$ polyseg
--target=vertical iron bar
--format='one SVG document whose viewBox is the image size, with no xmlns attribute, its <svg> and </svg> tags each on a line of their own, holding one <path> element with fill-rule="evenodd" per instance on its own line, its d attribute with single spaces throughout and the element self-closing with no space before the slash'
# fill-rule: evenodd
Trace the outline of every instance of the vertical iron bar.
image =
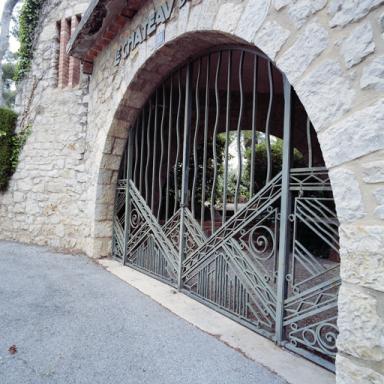
<svg viewBox="0 0 384 384">
<path fill-rule="evenodd" d="M 162 91 L 162 114 L 160 130 L 161 153 L 160 156 L 159 167 L 158 184 L 159 188 L 158 195 L 159 193 L 158 202 L 158 206 L 157 217 L 158 221 L 160 220 L 160 216 L 162 201 L 162 169 L 164 157 L 164 127 L 165 115 L 166 101 L 165 86 L 163 82 Z"/>
<path fill-rule="evenodd" d="M 154 212 L 155 185 L 154 178 L 156 173 L 157 153 L 157 148 L 158 126 L 158 105 L 159 107 L 158 98 L 158 91 L 156 88 L 155 105 L 155 111 L 154 124 L 153 145 L 153 152 L 152 173 L 152 182 L 151 203 L 151 211 Z"/>
<path fill-rule="evenodd" d="M 251 161 L 250 184 L 250 198 L 252 198 L 255 192 L 254 187 L 255 189 L 255 160 L 257 139 L 256 134 L 256 120 L 257 98 L 257 87 L 258 65 L 258 57 L 255 53 L 254 57 L 253 80 L 253 91 L 252 114 L 252 144 Z"/>
<path fill-rule="evenodd" d="M 181 104 L 182 97 L 181 80 L 181 72 L 179 69 L 178 76 L 178 104 L 176 122 L 176 134 L 177 142 L 176 157 L 174 167 L 174 178 L 175 194 L 174 199 L 175 197 L 174 208 L 174 214 L 176 213 L 178 202 L 178 182 L 177 178 L 178 172 L 178 167 L 180 148 L 180 126 Z"/>
<path fill-rule="evenodd" d="M 227 89 L 226 111 L 225 140 L 224 170 L 223 191 L 223 211 L 222 224 L 224 224 L 226 220 L 227 205 L 228 185 L 228 169 L 229 147 L 229 142 L 230 136 L 229 134 L 231 122 L 231 90 L 231 83 L 232 61 L 232 51 L 228 51 L 228 55 Z"/>
<path fill-rule="evenodd" d="M 139 126 L 139 116 L 136 121 L 135 128 L 134 127 L 135 135 L 135 166 L 134 170 L 133 179 L 135 183 L 136 186 L 138 186 L 138 182 L 137 178 L 138 174 L 139 153 L 138 148 L 138 144 Z"/>
<path fill-rule="evenodd" d="M 211 235 L 213 235 L 216 230 L 215 215 L 215 204 L 217 176 L 217 134 L 220 115 L 220 107 L 219 90 L 218 85 L 221 66 L 222 52 L 220 51 L 218 55 L 216 72 L 215 79 L 215 88 L 216 110 L 216 115 L 213 136 L 213 163 L 214 173 L 212 186 L 211 197 L 211 204 L 210 208 L 211 216 Z"/>
<path fill-rule="evenodd" d="M 140 168 L 140 172 L 139 189 L 142 196 L 144 196 L 142 183 L 143 181 L 144 161 L 144 146 L 145 128 L 144 130 L 145 124 L 145 108 L 144 106 L 142 114 L 141 131 L 141 139 Z"/>
<path fill-rule="evenodd" d="M 210 63 L 210 56 L 208 56 L 207 59 L 206 77 L 205 90 L 205 109 L 204 132 L 204 138 L 203 163 L 202 186 L 201 211 L 201 227 L 204 228 L 205 208 L 206 183 L 207 171 L 207 149 L 208 135 L 209 113 L 209 85 Z"/>
<path fill-rule="evenodd" d="M 199 89 L 201 69 L 201 59 L 199 59 L 197 72 L 196 87 L 195 95 L 196 115 L 196 120 L 194 136 L 193 150 L 194 166 L 193 186 L 192 189 L 191 204 L 192 214 L 195 218 L 195 208 L 196 190 L 198 171 L 198 163 L 197 144 L 199 128 L 200 116 L 200 110 Z"/>
<path fill-rule="evenodd" d="M 167 173 L 166 178 L 167 176 L 166 193 L 166 208 L 165 222 L 167 222 L 169 217 L 169 196 L 170 178 L 170 174 L 171 148 L 172 128 L 172 124 L 173 102 L 173 77 L 171 77 L 170 84 L 170 99 L 169 104 L 168 131 L 168 135 L 167 162 Z"/>
<path fill-rule="evenodd" d="M 234 207 L 234 211 L 237 212 L 238 210 L 238 202 L 240 193 L 240 189 L 242 176 L 242 161 L 241 138 L 241 128 L 243 116 L 244 102 L 243 76 L 244 55 L 244 51 L 241 51 L 240 57 L 239 70 L 239 77 L 240 99 L 240 107 L 238 120 L 237 131 L 237 145 L 238 167 L 238 174 L 237 178 L 235 196 Z"/>
<path fill-rule="evenodd" d="M 133 148 L 133 129 L 130 129 L 129 131 L 127 147 L 127 152 L 126 173 L 125 206 L 124 229 L 124 243 L 123 260 L 123 265 L 125 265 L 127 261 L 127 251 L 128 253 L 127 247 L 129 238 L 130 228 L 131 204 L 130 199 L 129 186 L 129 182 L 132 177 L 132 170 Z"/>
<path fill-rule="evenodd" d="M 298 220 L 294 220 L 292 235 L 292 258 L 294 259 L 295 257 L 295 251 L 297 232 L 297 228 Z M 293 285 L 295 284 L 296 264 L 294 261 L 294 260 L 292 260 L 291 273 L 292 278 L 291 283 Z M 299 201 L 295 199 L 293 210 L 293 213 L 294 215 L 297 211 L 297 201 Z"/>
<path fill-rule="evenodd" d="M 266 184 L 271 180 L 272 170 L 272 161 L 271 146 L 270 137 L 271 119 L 271 115 L 273 103 L 274 91 L 273 84 L 272 65 L 269 60 L 267 64 L 268 68 L 269 93 L 270 96 L 269 99 L 268 113 L 267 114 L 265 137 L 267 150 L 267 165 Z"/>
<path fill-rule="evenodd" d="M 286 77 L 283 74 L 284 90 L 284 125 L 283 148 L 282 188 L 281 193 L 280 231 L 279 236 L 278 274 L 277 289 L 276 327 L 276 339 L 277 343 L 281 344 L 284 337 L 283 323 L 284 315 L 284 302 L 286 294 L 286 280 L 287 260 L 289 256 L 290 240 L 289 236 L 290 230 L 290 224 L 289 217 L 291 209 L 291 199 L 289 187 L 290 183 L 290 172 L 292 157 L 291 128 L 291 115 L 292 89 Z"/>
<path fill-rule="evenodd" d="M 308 167 L 311 168 L 313 167 L 313 155 L 312 146 L 311 127 L 311 123 L 309 118 L 307 115 L 307 135 L 308 153 Z"/>
<path fill-rule="evenodd" d="M 192 65 L 190 62 L 186 68 L 186 84 L 185 103 L 184 126 L 183 149 L 182 179 L 181 202 L 180 204 L 181 208 L 180 216 L 179 259 L 178 284 L 178 289 L 181 290 L 183 285 L 182 276 L 183 264 L 185 253 L 185 209 L 188 203 L 188 190 L 189 168 L 190 134 L 191 128 L 192 104 L 192 96 L 191 79 Z"/>
<path fill-rule="evenodd" d="M 145 175 L 144 174 L 145 180 L 145 199 L 148 205 L 149 203 L 149 188 L 148 184 L 149 172 L 150 152 L 150 130 L 151 126 L 152 108 L 152 100 L 150 100 L 149 107 L 150 110 L 149 113 L 147 128 L 147 157 Z"/>
</svg>

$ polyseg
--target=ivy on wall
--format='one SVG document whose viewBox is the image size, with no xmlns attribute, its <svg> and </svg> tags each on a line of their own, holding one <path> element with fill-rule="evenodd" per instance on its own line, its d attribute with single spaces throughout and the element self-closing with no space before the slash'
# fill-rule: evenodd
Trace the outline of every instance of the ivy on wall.
<svg viewBox="0 0 384 384">
<path fill-rule="evenodd" d="M 35 35 L 35 31 L 38 23 L 41 8 L 45 0 L 23 0 L 19 18 L 19 37 L 20 47 L 18 51 L 18 59 L 15 76 L 15 80 L 18 81 L 22 80 L 30 68 L 33 55 L 33 43 Z"/>
<path fill-rule="evenodd" d="M 26 127 L 21 133 L 17 134 L 15 132 L 17 117 L 16 113 L 6 108 L 0 108 L 0 191 L 6 191 L 10 179 L 17 167 L 20 153 L 25 143 L 30 132 L 30 127 Z"/>
</svg>

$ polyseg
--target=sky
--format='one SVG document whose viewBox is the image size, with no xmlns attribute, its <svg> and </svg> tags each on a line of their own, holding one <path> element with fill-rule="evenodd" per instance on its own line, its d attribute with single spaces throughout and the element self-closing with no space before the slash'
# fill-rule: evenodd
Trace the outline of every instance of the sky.
<svg viewBox="0 0 384 384">
<path fill-rule="evenodd" d="M 11 36 L 10 43 L 10 47 L 11 51 L 16 52 L 18 48 L 18 42 L 12 37 Z M 0 0 L 0 14 L 2 15 L 3 8 L 5 3 L 5 0 Z"/>
</svg>

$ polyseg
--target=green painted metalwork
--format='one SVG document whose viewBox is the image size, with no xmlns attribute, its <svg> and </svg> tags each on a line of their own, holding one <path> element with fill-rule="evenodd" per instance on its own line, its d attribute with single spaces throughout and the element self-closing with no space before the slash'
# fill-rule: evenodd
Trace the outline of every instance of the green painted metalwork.
<svg viewBox="0 0 384 384">
<path fill-rule="evenodd" d="M 187 294 L 276 342 L 332 370 L 336 351 L 337 294 L 340 285 L 338 224 L 328 173 L 310 120 L 287 79 L 258 51 L 235 47 L 223 47 L 194 58 L 176 70 L 154 91 L 131 130 L 116 190 L 113 233 L 113 256 L 126 264 L 175 286 Z"/>
</svg>

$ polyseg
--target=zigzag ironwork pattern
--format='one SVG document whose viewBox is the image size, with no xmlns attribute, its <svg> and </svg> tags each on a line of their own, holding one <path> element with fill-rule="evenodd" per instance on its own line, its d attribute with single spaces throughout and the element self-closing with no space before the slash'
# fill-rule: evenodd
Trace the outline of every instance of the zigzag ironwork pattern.
<svg viewBox="0 0 384 384">
<path fill-rule="evenodd" d="M 166 260 L 165 267 L 171 280 L 177 281 L 178 267 L 178 255 L 173 245 L 166 236 L 163 230 L 152 213 L 150 209 L 132 181 L 129 181 L 129 191 L 131 199 L 133 205 L 140 215 L 144 223 L 139 230 L 140 237 L 148 238 L 148 234 L 150 233 L 152 239 L 158 247 L 157 251 L 161 253 L 162 257 Z M 133 250 L 129 248 L 129 253 L 133 252 Z M 132 239 L 130 243 L 134 244 Z M 146 247 L 149 247 L 148 243 Z"/>
<path fill-rule="evenodd" d="M 213 237 L 207 239 L 197 223 L 191 220 L 193 227 L 200 237 L 197 248 L 185 260 L 183 277 L 185 285 L 190 291 L 206 298 L 224 309 L 242 316 L 245 320 L 251 322 L 256 328 L 260 328 L 269 333 L 273 332 L 276 310 L 276 289 L 275 285 L 276 261 L 276 226 L 277 216 L 273 204 L 280 198 L 281 186 L 281 174 L 278 174 L 268 186 L 260 191 L 249 203 L 218 230 Z M 235 293 L 244 303 L 234 307 L 231 303 L 231 292 L 238 290 L 242 293 Z M 216 263 L 223 269 L 222 273 L 215 277 Z M 267 250 L 268 240 L 263 232 L 267 232 L 270 237 L 271 247 Z M 269 228 L 266 224 L 272 219 L 273 227 Z M 267 270 L 267 262 L 271 259 L 273 261 Z M 263 249 L 255 249 L 255 244 Z M 239 308 L 244 308 L 241 314 Z M 198 260 L 193 262 L 196 255 Z M 209 279 L 209 283 L 204 280 Z M 232 275 L 227 271 L 231 271 Z"/>
<path fill-rule="evenodd" d="M 128 143 L 119 173 L 114 210 L 112 248 L 114 257 L 143 272 L 167 282 L 193 297 L 288 348 L 332 369 L 336 350 L 337 297 L 340 284 L 338 224 L 329 177 L 314 128 L 287 79 L 268 59 L 255 50 L 226 46 L 194 59 L 174 72 L 157 87 L 141 110 L 135 123 L 129 131 Z"/>
</svg>

